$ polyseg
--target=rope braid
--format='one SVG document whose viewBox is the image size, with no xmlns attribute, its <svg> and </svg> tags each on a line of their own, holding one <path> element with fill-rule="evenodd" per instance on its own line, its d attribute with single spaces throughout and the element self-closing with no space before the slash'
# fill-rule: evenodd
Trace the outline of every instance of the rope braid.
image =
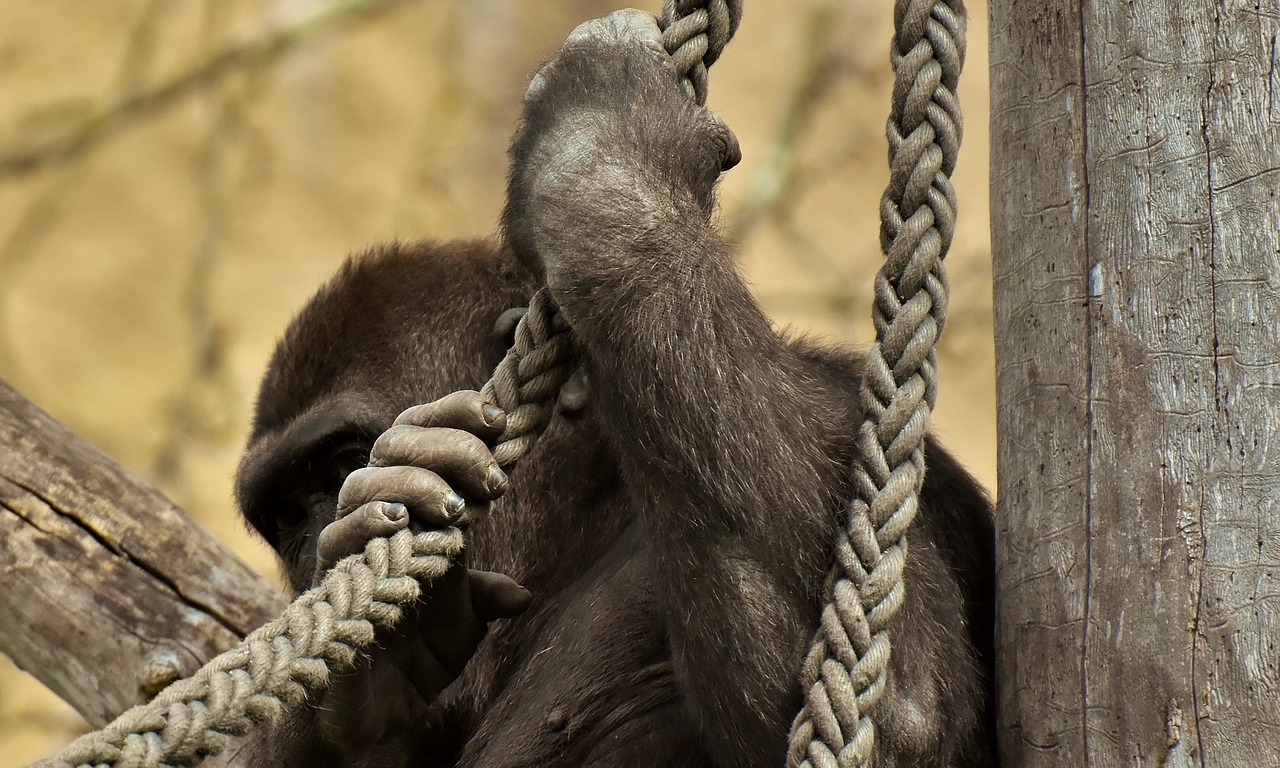
<svg viewBox="0 0 1280 768">
<path fill-rule="evenodd" d="M 936 395 L 935 343 L 943 327 L 948 299 L 943 259 L 954 233 L 956 202 L 950 179 L 960 144 L 961 118 L 955 91 L 964 56 L 965 15 L 961 0 L 898 0 L 895 11 L 895 37 L 891 52 L 895 81 L 888 127 L 890 180 L 881 202 L 881 245 L 887 260 L 875 279 L 873 317 L 877 337 L 867 357 L 859 398 L 865 415 L 856 438 L 860 460 L 853 471 L 855 495 L 837 542 L 819 627 L 801 672 L 805 703 L 791 729 L 787 766 L 843 768 L 870 764 L 876 731 L 869 715 L 885 691 L 891 647 L 886 625 L 904 601 L 902 574 L 907 552 L 905 533 L 915 515 L 925 470 L 924 441 Z"/>
<path fill-rule="evenodd" d="M 452 527 L 417 533 L 405 529 L 390 537 L 370 540 L 363 554 L 345 558 L 326 573 L 320 583 L 294 600 L 278 617 L 248 635 L 238 646 L 214 658 L 191 676 L 170 685 L 150 702 L 132 708 L 100 730 L 79 737 L 53 757 L 34 764 L 30 768 L 159 768 L 163 766 L 193 766 L 225 749 L 230 738 L 278 721 L 286 708 L 327 687 L 329 675 L 353 670 L 362 650 L 374 643 L 376 627 L 391 628 L 400 620 L 402 608 L 418 600 L 423 586 L 441 577 L 464 546 L 462 531 Z M 507 412 L 507 426 L 494 449 L 495 458 L 506 472 L 528 453 L 549 422 L 558 391 L 578 365 L 568 327 L 544 289 L 536 293 L 516 329 L 515 343 L 481 391 Z M 686 89 L 701 105 L 706 99 L 706 67 L 718 58 L 741 17 L 741 0 L 667 0 L 663 8 L 664 43 L 686 78 Z"/>
<path fill-rule="evenodd" d="M 79 737 L 54 757 L 37 763 L 31 768 L 127 766 L 131 768 L 196 765 L 205 757 L 221 752 L 230 737 L 246 734 L 253 726 L 276 722 L 287 707 L 301 702 L 309 693 L 325 688 L 330 672 L 353 670 L 358 651 L 374 642 L 375 626 L 391 627 L 400 619 L 401 607 L 417 600 L 422 586 L 442 576 L 462 547 L 462 534 L 456 527 L 414 534 L 405 529 L 388 538 L 371 540 L 362 555 L 345 558 L 326 574 L 320 584 L 297 598 L 281 615 L 248 635 L 238 646 L 216 657 L 190 677 L 172 684 L 149 703 L 133 707 L 102 729 Z"/>
</svg>

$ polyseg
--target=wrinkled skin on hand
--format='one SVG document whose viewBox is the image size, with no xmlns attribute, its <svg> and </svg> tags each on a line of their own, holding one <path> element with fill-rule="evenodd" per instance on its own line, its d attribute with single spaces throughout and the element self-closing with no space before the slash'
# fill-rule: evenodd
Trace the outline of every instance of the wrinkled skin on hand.
<svg viewBox="0 0 1280 768">
<path fill-rule="evenodd" d="M 404 528 L 464 526 L 486 515 L 491 502 L 505 493 L 508 481 L 489 450 L 506 425 L 505 414 L 474 391 L 459 391 L 433 402 L 407 409 L 373 445 L 369 466 L 350 473 L 341 487 L 334 521 L 322 530 L 317 543 L 318 563 L 316 581 L 341 558 L 361 552 L 370 539 L 390 536 Z M 439 580 L 425 586 L 421 600 L 407 610 L 397 628 L 380 636 L 378 644 L 352 673 L 335 676 L 319 707 L 320 736 L 348 760 L 365 759 L 387 732 L 411 727 L 414 707 L 431 702 L 459 675 L 486 633 L 487 621 L 518 616 L 532 602 L 529 592 L 502 574 L 467 569 L 458 563 Z"/>
<path fill-rule="evenodd" d="M 705 224 L 714 210 L 714 187 L 722 171 L 730 169 L 742 159 L 738 141 L 722 119 L 691 101 L 681 87 L 682 79 L 665 50 L 656 17 L 638 10 L 623 10 L 577 27 L 557 55 L 539 70 L 526 93 L 523 124 L 513 141 L 509 196 L 504 219 L 505 237 L 522 260 L 545 271 L 553 288 L 562 270 L 572 270 L 575 265 L 561 258 L 564 243 L 585 239 L 595 242 L 615 238 L 645 238 L 663 236 L 672 223 L 668 217 L 687 204 Z M 644 105 L 643 112 L 616 114 L 632 105 Z"/>
</svg>

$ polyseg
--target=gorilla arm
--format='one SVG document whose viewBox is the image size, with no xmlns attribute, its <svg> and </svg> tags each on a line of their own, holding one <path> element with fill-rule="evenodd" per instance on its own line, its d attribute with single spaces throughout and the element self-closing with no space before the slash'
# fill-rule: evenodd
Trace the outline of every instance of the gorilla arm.
<svg viewBox="0 0 1280 768">
<path fill-rule="evenodd" d="M 774 331 L 737 273 L 727 249 L 711 225 L 714 184 L 722 167 L 737 161 L 737 144 L 722 122 L 688 100 L 666 55 L 654 17 L 630 10 L 578 28 L 557 57 L 534 78 L 514 147 L 504 234 L 519 257 L 542 268 L 553 296 L 585 350 L 596 413 L 619 452 L 626 478 L 646 515 L 667 605 L 676 669 L 707 741 L 730 764 L 763 764 L 780 759 L 787 725 L 798 704 L 795 672 L 809 635 L 843 472 L 832 457 L 843 406 L 818 386 L 812 372 Z"/>
</svg>

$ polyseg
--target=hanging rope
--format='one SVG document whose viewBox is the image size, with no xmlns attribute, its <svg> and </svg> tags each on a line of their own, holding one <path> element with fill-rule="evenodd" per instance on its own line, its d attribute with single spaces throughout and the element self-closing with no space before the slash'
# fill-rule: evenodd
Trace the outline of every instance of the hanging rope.
<svg viewBox="0 0 1280 768">
<path fill-rule="evenodd" d="M 742 0 L 663 0 L 660 25 L 663 30 L 663 43 L 678 72 L 684 74 L 686 91 L 700 106 L 705 106 L 708 94 L 708 68 L 718 59 L 740 23 L 742 12 Z"/>
<path fill-rule="evenodd" d="M 275 723 L 286 709 L 327 686 L 329 675 L 354 669 L 360 650 L 374 643 L 376 627 L 392 628 L 400 619 L 402 608 L 418 600 L 422 586 L 440 578 L 463 548 L 463 534 L 455 527 L 415 534 L 405 529 L 388 538 L 371 540 L 362 555 L 347 557 L 326 573 L 320 584 L 297 598 L 280 616 L 253 632 L 236 647 L 214 658 L 190 677 L 170 685 L 149 703 L 133 707 L 102 729 L 79 737 L 54 757 L 35 763 L 31 768 L 79 768 L 193 766 L 224 749 L 230 737 L 244 735 L 253 727 Z M 529 451 L 550 420 L 556 396 L 577 365 L 568 328 L 544 289 L 535 294 L 517 328 L 515 342 L 482 392 L 507 411 L 507 426 L 493 452 L 499 464 L 509 472 Z M 702 104 L 706 97 L 706 67 L 717 59 L 741 18 L 741 0 L 675 1 L 663 2 L 664 44 L 687 79 L 686 88 Z"/>
<path fill-rule="evenodd" d="M 888 125 L 890 180 L 881 202 L 881 244 L 887 260 L 875 279 L 873 317 L 877 338 L 868 354 L 860 394 L 865 416 L 857 435 L 859 458 L 854 474 L 855 496 L 838 540 L 820 623 L 801 675 L 806 700 L 792 727 L 787 766 L 844 767 L 868 765 L 876 733 L 869 714 L 884 693 L 891 651 L 887 625 L 903 602 L 902 574 L 907 552 L 906 531 L 915 515 L 925 469 L 923 448 L 936 395 L 935 343 L 945 322 L 947 285 L 942 261 L 953 237 L 956 205 L 950 178 L 960 146 L 961 118 L 955 91 L 964 56 L 965 15 L 962 0 L 898 0 L 895 11 L 895 37 L 890 55 L 896 80 Z"/>
</svg>

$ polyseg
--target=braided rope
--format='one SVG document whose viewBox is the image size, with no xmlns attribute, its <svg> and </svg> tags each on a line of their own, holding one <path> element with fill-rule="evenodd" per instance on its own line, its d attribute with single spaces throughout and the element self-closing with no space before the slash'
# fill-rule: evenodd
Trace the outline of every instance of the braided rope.
<svg viewBox="0 0 1280 768">
<path fill-rule="evenodd" d="M 101 730 L 79 737 L 54 757 L 34 764 L 40 768 L 127 766 L 131 768 L 196 765 L 205 757 L 222 751 L 229 737 L 246 734 L 253 725 L 277 721 L 285 708 L 326 685 L 330 671 L 353 669 L 358 650 L 373 643 L 375 626 L 393 626 L 399 619 L 402 606 L 413 603 L 421 592 L 420 584 L 440 577 L 463 547 L 462 534 L 456 527 L 414 534 L 406 529 L 389 538 L 371 540 L 362 555 L 345 558 L 326 574 L 319 585 L 301 595 L 276 618 L 251 633 L 235 648 L 216 657 L 190 677 L 172 684 L 149 703 L 133 707 Z"/>
<path fill-rule="evenodd" d="M 191 676 L 172 684 L 150 702 L 133 707 L 102 729 L 79 737 L 53 757 L 34 764 L 30 768 L 80 768 L 193 766 L 225 749 L 230 737 L 244 735 L 254 726 L 275 723 L 287 707 L 326 687 L 330 674 L 354 669 L 360 650 L 375 642 L 375 625 L 390 629 L 400 620 L 401 608 L 418 600 L 422 587 L 441 577 L 464 546 L 462 534 L 457 527 L 419 533 L 403 530 L 390 537 L 370 540 L 363 554 L 346 557 L 326 573 L 320 584 L 297 598 L 278 617 L 250 634 L 236 647 L 216 657 Z M 570 330 L 544 288 L 532 297 L 529 310 L 519 321 L 514 344 L 481 392 L 507 412 L 507 426 L 494 449 L 495 460 L 507 471 L 526 455 L 549 423 L 558 392 L 577 366 Z M 708 0 L 705 11 L 697 2 L 670 0 L 664 3 L 664 43 L 682 73 L 688 71 L 686 89 L 703 104 L 706 97 L 706 67 L 719 56 L 741 16 L 741 0 Z"/>
<path fill-rule="evenodd" d="M 514 343 L 481 391 L 486 401 L 499 405 L 506 413 L 506 426 L 493 451 L 496 460 L 506 470 L 529 452 L 550 421 L 558 392 L 576 368 L 577 361 L 568 324 L 559 313 L 544 287 L 536 292 L 516 328 Z"/>
<path fill-rule="evenodd" d="M 685 91 L 700 105 L 706 105 L 708 93 L 708 69 L 719 57 L 737 29 L 742 16 L 742 0 L 663 0 L 660 24 L 663 30 L 663 43 L 677 70 L 685 75 Z"/>
<path fill-rule="evenodd" d="M 895 82 L 888 130 L 891 177 L 881 203 L 881 243 L 887 260 L 875 279 L 873 317 L 877 337 L 868 355 L 860 395 L 865 417 L 856 437 L 860 460 L 854 471 L 855 496 L 838 540 L 819 627 L 801 673 L 806 702 L 792 726 L 787 766 L 846 767 L 869 765 L 874 748 L 875 728 L 869 714 L 885 691 L 891 646 L 886 625 L 904 601 L 902 574 L 907 552 L 906 531 L 915 515 L 924 474 L 924 441 L 937 391 L 934 345 L 945 322 L 947 287 L 942 258 L 952 241 L 955 219 L 955 194 L 949 178 L 957 158 L 962 122 L 955 91 L 964 56 L 965 15 L 962 0 L 898 0 L 895 12 L 895 38 L 891 53 Z"/>
</svg>

